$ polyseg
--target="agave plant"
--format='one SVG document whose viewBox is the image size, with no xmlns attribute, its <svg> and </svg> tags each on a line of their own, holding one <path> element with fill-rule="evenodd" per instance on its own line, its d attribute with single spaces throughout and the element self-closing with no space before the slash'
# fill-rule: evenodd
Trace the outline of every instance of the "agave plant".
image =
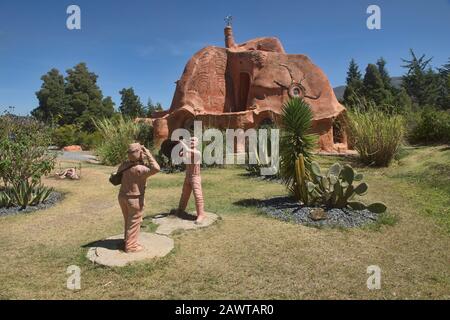
<svg viewBox="0 0 450 320">
<path fill-rule="evenodd" d="M 12 200 L 10 196 L 6 190 L 2 190 L 1 192 L 0 190 L 0 208 L 7 208 L 13 205 L 13 204 Z"/>
<path fill-rule="evenodd" d="M 9 197 L 10 201 L 10 205 L 14 205 L 19 206 L 23 209 L 29 206 L 34 206 L 39 204 L 45 201 L 49 196 L 53 190 L 53 188 L 49 188 L 35 181 L 23 180 L 13 184 L 11 188 L 5 190 L 6 197 Z"/>
<path fill-rule="evenodd" d="M 286 185 L 293 193 L 299 201 L 301 196 L 297 191 L 299 186 L 296 177 L 296 161 L 301 155 L 307 165 L 312 159 L 312 152 L 317 144 L 317 135 L 310 133 L 312 125 L 313 115 L 309 105 L 299 98 L 292 98 L 283 105 L 281 119 L 280 155 L 280 175 L 283 181 Z M 305 176 L 309 175 L 306 169 Z"/>
<path fill-rule="evenodd" d="M 313 160 L 310 165 L 309 178 L 305 175 L 305 164 L 301 155 L 296 163 L 298 175 L 296 177 L 298 189 L 297 193 L 301 195 L 302 202 L 307 205 L 322 205 L 331 208 L 343 208 L 348 207 L 357 210 L 367 209 L 372 212 L 377 213 L 381 213 L 386 210 L 386 206 L 381 202 L 366 205 L 358 201 L 352 201 L 355 195 L 361 196 L 366 194 L 368 189 L 367 183 L 362 182 L 363 176 L 361 173 L 357 173 L 351 166 L 347 164 L 343 166 L 338 163 L 333 164 L 329 169 L 326 174 L 323 174 L 318 163 Z M 360 182 L 357 186 L 352 185 L 355 182 Z"/>
</svg>

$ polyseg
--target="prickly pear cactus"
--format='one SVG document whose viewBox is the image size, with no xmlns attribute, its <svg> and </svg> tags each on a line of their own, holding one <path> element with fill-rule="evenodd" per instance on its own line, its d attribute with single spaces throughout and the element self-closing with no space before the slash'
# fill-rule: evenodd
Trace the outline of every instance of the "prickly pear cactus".
<svg viewBox="0 0 450 320">
<path fill-rule="evenodd" d="M 366 194 L 368 190 L 368 184 L 362 181 L 363 177 L 362 173 L 357 173 L 351 166 L 347 164 L 343 166 L 338 163 L 333 164 L 324 176 L 319 164 L 313 161 L 310 165 L 309 169 L 310 177 L 310 181 L 304 182 L 304 187 L 302 187 L 301 192 L 307 192 L 307 196 L 303 195 L 302 199 L 308 199 L 307 204 L 314 205 L 324 205 L 330 208 L 340 208 L 349 207 L 355 210 L 361 210 L 366 209 L 376 213 L 382 213 L 388 208 L 382 203 L 375 203 L 367 205 L 357 201 L 352 201 L 355 195 L 362 196 Z M 360 182 L 356 187 L 353 182 Z"/>
</svg>

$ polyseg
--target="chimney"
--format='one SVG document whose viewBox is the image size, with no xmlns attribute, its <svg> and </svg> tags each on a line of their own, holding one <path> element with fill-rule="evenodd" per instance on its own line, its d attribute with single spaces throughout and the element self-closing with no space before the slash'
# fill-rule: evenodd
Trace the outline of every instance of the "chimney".
<svg viewBox="0 0 450 320">
<path fill-rule="evenodd" d="M 232 48 L 236 46 L 233 35 L 232 28 L 229 24 L 228 26 L 226 26 L 224 30 L 225 38 L 225 47 L 228 48 Z"/>
</svg>

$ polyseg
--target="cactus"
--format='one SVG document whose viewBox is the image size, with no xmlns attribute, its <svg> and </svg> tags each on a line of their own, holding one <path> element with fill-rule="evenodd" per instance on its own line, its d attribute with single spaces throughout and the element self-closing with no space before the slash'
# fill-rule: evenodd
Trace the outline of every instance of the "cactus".
<svg viewBox="0 0 450 320">
<path fill-rule="evenodd" d="M 304 158 L 302 154 L 301 153 L 297 159 L 296 158 L 295 165 L 295 173 L 296 173 L 295 177 L 294 192 L 296 196 L 296 198 L 302 202 L 307 205 L 309 205 L 309 191 L 310 187 L 306 186 L 308 181 L 306 176 L 306 172 Z"/>
<path fill-rule="evenodd" d="M 310 205 L 314 204 L 319 205 L 324 205 L 330 208 L 343 208 L 348 207 L 357 210 L 367 209 L 375 213 L 381 213 L 386 210 L 386 206 L 382 203 L 375 203 L 367 205 L 357 201 L 351 201 L 355 195 L 361 196 L 366 194 L 368 189 L 367 183 L 362 182 L 363 176 L 361 173 L 357 173 L 351 166 L 347 164 L 343 166 L 338 163 L 333 164 L 329 169 L 326 175 L 322 174 L 320 166 L 317 162 L 312 162 L 309 169 L 310 181 L 305 182 L 305 174 L 303 174 L 301 192 L 307 191 L 308 195 L 303 195 L 301 199 L 308 199 L 304 203 Z M 360 182 L 357 186 L 352 185 L 355 182 Z"/>
</svg>

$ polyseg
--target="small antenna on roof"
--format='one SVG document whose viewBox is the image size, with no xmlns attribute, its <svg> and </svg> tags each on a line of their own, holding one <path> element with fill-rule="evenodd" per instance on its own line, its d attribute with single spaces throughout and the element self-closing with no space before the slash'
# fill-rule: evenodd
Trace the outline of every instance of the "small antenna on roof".
<svg viewBox="0 0 450 320">
<path fill-rule="evenodd" d="M 233 17 L 231 15 L 227 15 L 224 19 L 225 23 L 226 21 L 226 26 L 229 27 L 231 27 L 231 25 Z"/>
</svg>

